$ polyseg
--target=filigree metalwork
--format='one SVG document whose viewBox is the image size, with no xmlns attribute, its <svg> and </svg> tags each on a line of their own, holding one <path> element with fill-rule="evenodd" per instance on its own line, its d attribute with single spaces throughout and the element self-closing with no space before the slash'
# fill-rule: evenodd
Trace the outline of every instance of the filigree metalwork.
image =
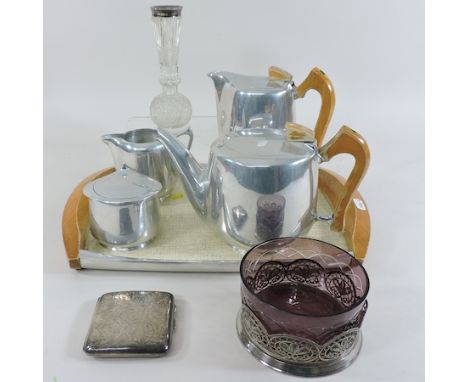
<svg viewBox="0 0 468 382">
<path fill-rule="evenodd" d="M 304 363 L 311 364 L 338 360 L 349 354 L 353 349 L 357 342 L 360 329 L 356 328 L 348 329 L 339 333 L 334 337 L 322 345 L 318 344 L 314 341 L 285 334 L 269 334 L 261 322 L 247 306 L 243 305 L 241 313 L 241 320 L 243 330 L 252 343 L 259 347 L 262 351 L 279 360 L 304 364 Z"/>
</svg>

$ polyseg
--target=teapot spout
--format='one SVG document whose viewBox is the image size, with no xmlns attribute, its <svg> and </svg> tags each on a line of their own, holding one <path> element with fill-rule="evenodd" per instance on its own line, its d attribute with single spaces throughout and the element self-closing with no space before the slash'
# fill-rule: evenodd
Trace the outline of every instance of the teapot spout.
<svg viewBox="0 0 468 382">
<path fill-rule="evenodd" d="M 200 216 L 205 217 L 207 213 L 207 202 L 206 202 L 208 190 L 208 171 L 199 164 L 190 152 L 177 138 L 165 129 L 161 128 L 157 128 L 157 139 L 163 144 L 172 160 L 181 177 L 182 183 L 187 196 L 193 207 Z"/>
</svg>

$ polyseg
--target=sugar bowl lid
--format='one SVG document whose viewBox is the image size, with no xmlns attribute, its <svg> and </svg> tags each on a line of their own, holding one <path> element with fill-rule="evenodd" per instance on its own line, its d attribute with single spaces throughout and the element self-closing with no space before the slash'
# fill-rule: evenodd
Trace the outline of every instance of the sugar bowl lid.
<svg viewBox="0 0 468 382">
<path fill-rule="evenodd" d="M 87 184 L 84 189 L 83 192 L 88 198 L 108 204 L 116 204 L 142 201 L 157 194 L 162 188 L 161 184 L 155 180 L 139 173 L 124 165 L 122 168 L 109 175 L 105 176 Z"/>
</svg>

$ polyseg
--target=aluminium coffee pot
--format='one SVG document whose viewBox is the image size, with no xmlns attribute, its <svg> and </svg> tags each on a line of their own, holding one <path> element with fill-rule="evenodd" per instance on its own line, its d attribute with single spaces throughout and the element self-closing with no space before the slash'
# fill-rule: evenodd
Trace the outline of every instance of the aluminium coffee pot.
<svg viewBox="0 0 468 382">
<path fill-rule="evenodd" d="M 345 185 L 345 191 L 340 202 L 336 204 L 331 228 L 340 232 L 343 228 L 344 214 L 352 196 L 366 172 L 370 156 L 367 144 L 359 134 L 344 125 L 328 143 L 319 148 L 315 139 L 310 139 L 307 143 L 287 140 L 284 134 L 276 129 L 262 128 L 241 129 L 219 137 L 212 144 L 208 166 L 201 166 L 175 136 L 163 129 L 157 129 L 159 139 L 166 148 L 180 174 L 186 195 L 198 214 L 216 228 L 228 244 L 242 252 L 252 246 L 271 238 L 302 235 L 309 230 L 313 222 L 325 218 L 319 216 L 316 211 L 320 163 L 326 161 L 341 153 L 351 154 L 355 159 L 354 167 Z M 297 126 L 291 123 L 287 126 Z"/>
<path fill-rule="evenodd" d="M 214 72 L 207 74 L 213 80 L 216 91 L 217 113 L 219 135 L 224 135 L 240 129 L 265 127 L 283 130 L 286 122 L 294 122 L 294 103 L 295 99 L 304 97 L 308 90 L 315 89 L 321 96 L 321 107 L 315 127 L 316 143 L 321 144 L 334 110 L 335 100 L 334 90 L 330 80 L 324 72 L 318 68 L 314 68 L 303 82 L 298 87 L 294 83 L 291 74 L 282 69 L 272 66 L 269 70 L 269 76 L 250 76 L 227 72 Z"/>
</svg>

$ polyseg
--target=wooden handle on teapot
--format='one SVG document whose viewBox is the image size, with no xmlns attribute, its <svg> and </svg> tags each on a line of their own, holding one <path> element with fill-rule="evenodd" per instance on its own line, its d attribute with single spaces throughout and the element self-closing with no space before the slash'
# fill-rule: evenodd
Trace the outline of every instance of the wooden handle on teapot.
<svg viewBox="0 0 468 382">
<path fill-rule="evenodd" d="M 327 143 L 318 150 L 324 161 L 327 161 L 339 154 L 351 154 L 355 160 L 354 166 L 345 184 L 344 189 L 334 208 L 334 220 L 330 228 L 335 231 L 343 231 L 345 213 L 353 195 L 366 173 L 370 162 L 370 152 L 367 144 L 363 137 L 353 130 L 344 125 L 335 136 Z"/>
<path fill-rule="evenodd" d="M 317 121 L 315 127 L 315 136 L 319 147 L 321 145 L 333 113 L 335 105 L 335 93 L 331 82 L 327 75 L 319 68 L 315 67 L 301 84 L 296 87 L 297 96 L 300 98 L 304 97 L 308 90 L 313 89 L 317 91 L 320 94 L 322 103 Z"/>
</svg>

